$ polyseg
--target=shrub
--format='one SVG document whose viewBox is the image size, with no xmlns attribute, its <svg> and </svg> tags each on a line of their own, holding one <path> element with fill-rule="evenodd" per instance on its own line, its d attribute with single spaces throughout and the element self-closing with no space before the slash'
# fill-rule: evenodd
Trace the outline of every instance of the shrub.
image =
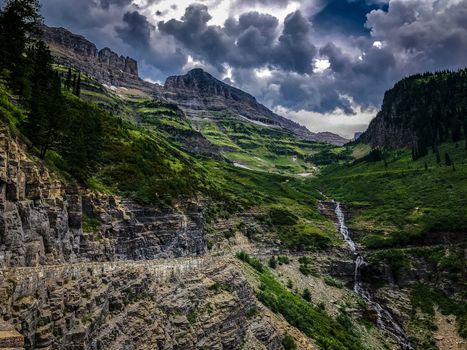
<svg viewBox="0 0 467 350">
<path fill-rule="evenodd" d="M 309 302 L 311 302 L 311 293 L 309 289 L 307 288 L 305 288 L 302 294 L 303 299 Z"/>
<path fill-rule="evenodd" d="M 278 226 L 290 226 L 295 225 L 298 221 L 298 217 L 287 209 L 280 207 L 273 207 L 269 209 L 269 214 L 271 221 L 272 224 Z"/>
<path fill-rule="evenodd" d="M 254 257 L 250 257 L 245 251 L 241 251 L 236 254 L 236 256 L 237 258 L 247 263 L 260 273 L 264 271 L 264 267 L 260 261 L 256 258 Z"/>
<path fill-rule="evenodd" d="M 286 333 L 282 340 L 282 344 L 285 350 L 296 350 L 297 348 L 296 342 L 295 341 L 293 337 Z"/>
</svg>

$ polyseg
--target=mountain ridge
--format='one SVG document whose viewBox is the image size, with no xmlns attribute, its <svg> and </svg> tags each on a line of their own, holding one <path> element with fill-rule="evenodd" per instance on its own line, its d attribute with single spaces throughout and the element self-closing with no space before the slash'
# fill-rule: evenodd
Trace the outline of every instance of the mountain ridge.
<svg viewBox="0 0 467 350">
<path fill-rule="evenodd" d="M 367 130 L 360 136 L 359 141 L 370 145 L 374 148 L 411 148 L 415 158 L 421 157 L 427 154 L 429 147 L 435 152 L 439 145 L 447 141 L 457 142 L 467 137 L 467 75 L 467 70 L 463 69 L 455 72 L 447 71 L 414 75 L 401 80 L 391 89 L 386 92 L 381 109 L 377 116 L 370 124 Z"/>
<path fill-rule="evenodd" d="M 113 86 L 140 90 L 156 98 L 179 105 L 188 116 L 197 116 L 200 111 L 222 111 L 231 112 L 254 122 L 260 122 L 270 126 L 280 128 L 286 131 L 306 140 L 342 145 L 349 141 L 341 136 L 329 132 L 321 133 L 313 133 L 305 127 L 291 120 L 276 114 L 258 102 L 254 96 L 237 88 L 224 83 L 200 68 L 196 68 L 183 75 L 171 76 L 166 79 L 164 86 L 147 82 L 140 78 L 138 74 L 137 62 L 133 58 L 120 56 L 109 48 L 97 49 L 96 45 L 82 36 L 75 34 L 64 28 L 55 28 L 44 26 L 44 39 L 53 53 L 57 63 L 76 68 L 94 77 L 102 83 Z"/>
</svg>

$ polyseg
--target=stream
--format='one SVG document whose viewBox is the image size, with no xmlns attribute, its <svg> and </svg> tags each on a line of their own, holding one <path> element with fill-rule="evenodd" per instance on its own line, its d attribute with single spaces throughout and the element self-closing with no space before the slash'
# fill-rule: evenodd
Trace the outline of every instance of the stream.
<svg viewBox="0 0 467 350">
<path fill-rule="evenodd" d="M 335 212 L 338 219 L 339 229 L 340 233 L 355 257 L 354 288 L 353 286 L 354 292 L 358 294 L 377 314 L 377 326 L 382 329 L 394 338 L 399 343 L 401 350 L 413 350 L 413 349 L 404 330 L 396 320 L 389 310 L 382 305 L 375 301 L 369 290 L 365 288 L 361 272 L 366 265 L 365 259 L 359 252 L 355 243 L 352 239 L 345 222 L 345 216 L 341 208 L 340 203 L 336 203 Z"/>
</svg>

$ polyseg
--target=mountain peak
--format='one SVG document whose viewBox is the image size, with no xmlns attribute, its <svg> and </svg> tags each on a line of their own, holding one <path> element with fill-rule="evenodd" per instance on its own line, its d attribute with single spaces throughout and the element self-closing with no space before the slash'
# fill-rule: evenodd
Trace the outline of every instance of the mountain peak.
<svg viewBox="0 0 467 350">
<path fill-rule="evenodd" d="M 186 75 L 193 76 L 201 76 L 206 74 L 207 75 L 212 77 L 212 76 L 201 68 L 194 68 L 186 73 Z"/>
</svg>

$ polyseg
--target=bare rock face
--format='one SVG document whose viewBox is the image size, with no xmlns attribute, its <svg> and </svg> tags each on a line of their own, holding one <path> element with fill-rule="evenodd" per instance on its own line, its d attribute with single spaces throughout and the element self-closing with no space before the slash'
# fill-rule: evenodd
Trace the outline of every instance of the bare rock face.
<svg viewBox="0 0 467 350">
<path fill-rule="evenodd" d="M 201 210 L 202 204 L 185 202 L 179 204 L 178 208 L 163 210 L 141 206 L 127 199 L 111 196 L 93 195 L 75 186 L 67 185 L 56 179 L 37 161 L 27 155 L 21 144 L 12 139 L 5 127 L 0 132 L 0 267 L 21 266 L 31 266 L 69 262 L 86 261 L 136 260 L 166 257 L 197 256 L 204 253 L 206 244 L 204 237 L 204 222 Z"/>
<path fill-rule="evenodd" d="M 273 323 L 256 312 L 256 303 L 253 293 L 236 262 L 219 258 L 197 258 L 133 263 L 93 263 L 35 268 L 11 269 L 0 274 L 0 316 L 16 326 L 24 337 L 26 349 L 183 349 L 241 349 L 248 333 L 270 350 L 282 349 L 280 332 Z"/>
<path fill-rule="evenodd" d="M 180 203 L 173 209 L 162 210 L 139 205 L 127 199 L 93 194 L 55 179 L 37 160 L 27 154 L 20 142 L 11 137 L 6 127 L 0 129 L 0 346 L 18 349 L 78 349 L 87 350 L 122 349 L 242 349 L 247 340 L 259 344 L 266 349 L 281 350 L 282 332 L 276 324 L 257 310 L 256 300 L 238 262 L 229 258 L 200 256 L 205 253 L 204 222 L 201 211 L 202 203 Z"/>
<path fill-rule="evenodd" d="M 43 39 L 48 45 L 54 55 L 57 62 L 66 66 L 71 66 L 94 77 L 102 83 L 118 87 L 137 88 L 144 91 L 152 91 L 157 90 L 157 86 L 143 81 L 139 78 L 137 61 L 132 58 L 119 55 L 108 48 L 104 48 L 100 50 L 91 42 L 82 36 L 74 34 L 63 28 L 54 28 L 43 26 Z"/>
</svg>

